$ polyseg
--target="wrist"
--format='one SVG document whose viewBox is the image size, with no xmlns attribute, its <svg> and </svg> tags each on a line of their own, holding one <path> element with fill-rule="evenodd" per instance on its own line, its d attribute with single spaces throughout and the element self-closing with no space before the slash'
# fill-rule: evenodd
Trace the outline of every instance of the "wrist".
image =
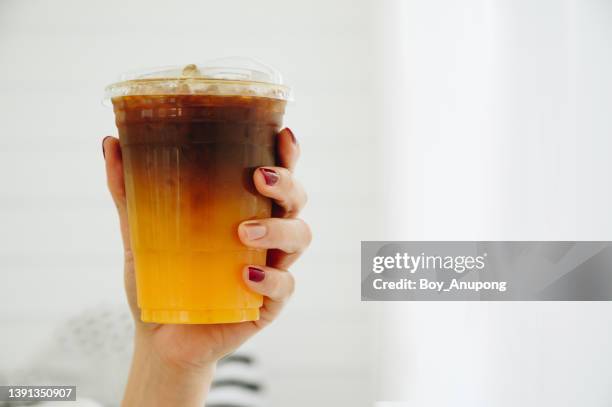
<svg viewBox="0 0 612 407">
<path fill-rule="evenodd" d="M 168 331 L 160 332 L 161 326 L 154 324 L 137 324 L 134 337 L 134 351 L 138 350 L 142 353 L 149 352 L 159 360 L 159 363 L 172 370 L 189 372 L 206 371 L 215 366 L 217 362 L 220 358 L 213 349 L 205 344 L 196 347 L 192 346 L 184 346 L 174 337 L 174 333 L 170 334 Z M 194 351 L 189 351 L 194 347 Z"/>
<path fill-rule="evenodd" d="M 180 364 L 164 358 L 156 352 L 152 342 L 153 337 L 146 332 L 139 332 L 138 328 L 135 337 L 134 350 L 130 372 L 122 406 L 126 407 L 146 405 L 151 406 L 157 406 L 178 405 L 187 407 L 203 405 L 210 386 L 216 365 L 214 362 L 195 365 Z"/>
</svg>

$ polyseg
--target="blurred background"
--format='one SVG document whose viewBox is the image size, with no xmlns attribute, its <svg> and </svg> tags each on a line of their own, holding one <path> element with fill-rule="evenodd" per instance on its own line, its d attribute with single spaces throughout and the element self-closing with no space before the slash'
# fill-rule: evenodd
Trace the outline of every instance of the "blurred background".
<svg viewBox="0 0 612 407">
<path fill-rule="evenodd" d="M 120 244 L 114 210 L 105 188 L 100 143 L 103 135 L 115 133 L 112 112 L 100 104 L 103 87 L 126 70 L 234 55 L 253 56 L 278 68 L 294 88 L 296 101 L 288 110 L 286 122 L 295 132 L 304 151 L 298 171 L 311 199 L 304 215 L 316 235 L 311 249 L 293 270 L 299 285 L 294 299 L 280 320 L 250 344 L 264 365 L 270 406 L 372 406 L 375 400 L 404 400 L 419 406 L 610 406 L 612 307 L 609 303 L 361 303 L 359 297 L 359 242 L 367 240 L 612 240 L 612 196 L 610 188 L 612 137 L 612 3 L 606 0 L 467 0 L 309 1 L 142 2 L 12 1 L 0 1 L 0 183 L 0 268 L 4 277 L 0 290 L 0 378 L 34 362 L 63 319 L 100 306 L 123 306 Z"/>
<path fill-rule="evenodd" d="M 303 216 L 311 225 L 316 237 L 306 256 L 294 268 L 298 286 L 295 297 L 280 320 L 250 344 L 265 370 L 270 406 L 311 406 L 325 398 L 325 405 L 368 405 L 373 396 L 371 347 L 370 306 L 360 303 L 359 258 L 360 240 L 370 238 L 378 201 L 371 195 L 375 179 L 367 164 L 377 139 L 371 111 L 372 41 L 369 2 L 356 6 L 350 1 L 325 2 L 243 1 L 204 2 L 130 1 L 4 1 L 0 1 L 0 109 L 3 113 L 0 125 L 0 264 L 4 281 L 0 286 L 0 375 L 37 363 L 46 344 L 57 332 L 59 322 L 85 310 L 124 304 L 121 249 L 115 210 L 106 188 L 100 140 L 107 134 L 116 134 L 112 110 L 102 105 L 103 88 L 127 70 L 202 61 L 218 57 L 238 55 L 253 57 L 278 68 L 295 91 L 295 103 L 288 107 L 285 123 L 293 129 L 304 151 L 297 173 L 309 192 L 310 202 Z"/>
<path fill-rule="evenodd" d="M 612 240 L 612 195 L 610 186 L 612 137 L 612 2 L 605 0 L 532 0 L 400 1 L 384 2 L 381 20 L 387 22 L 377 43 L 384 44 L 380 76 L 386 78 L 383 99 L 386 112 L 383 121 L 385 172 L 391 174 L 385 188 L 386 240 Z M 453 303 L 387 303 L 381 311 L 383 329 L 377 399 L 405 401 L 411 406 L 612 406 L 612 349 L 612 304 L 608 302 L 543 302 Z"/>
</svg>

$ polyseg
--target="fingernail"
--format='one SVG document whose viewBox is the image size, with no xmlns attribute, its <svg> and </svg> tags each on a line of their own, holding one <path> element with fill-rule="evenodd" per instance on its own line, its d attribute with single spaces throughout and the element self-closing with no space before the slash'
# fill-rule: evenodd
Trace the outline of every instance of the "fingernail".
<svg viewBox="0 0 612 407">
<path fill-rule="evenodd" d="M 107 136 L 105 137 L 104 137 L 102 141 L 102 146 L 103 156 L 105 159 L 105 150 L 104 146 L 105 140 L 109 137 L 111 136 Z"/>
<path fill-rule="evenodd" d="M 286 129 L 289 133 L 293 144 L 297 145 L 298 143 L 298 142 L 294 134 L 290 128 L 286 128 Z"/>
<path fill-rule="evenodd" d="M 260 168 L 260 170 L 264 177 L 265 181 L 268 186 L 272 186 L 276 184 L 277 183 L 279 179 L 279 175 L 274 170 L 266 168 Z"/>
<path fill-rule="evenodd" d="M 255 267 L 250 266 L 248 267 L 249 273 L 249 280 L 255 282 L 261 282 L 265 277 L 265 273 L 264 271 L 260 269 Z"/>
<path fill-rule="evenodd" d="M 261 238 L 265 236 L 267 232 L 266 227 L 261 224 L 257 223 L 246 223 L 248 224 L 243 224 L 244 230 L 245 230 L 247 239 L 252 240 L 256 240 Z"/>
</svg>

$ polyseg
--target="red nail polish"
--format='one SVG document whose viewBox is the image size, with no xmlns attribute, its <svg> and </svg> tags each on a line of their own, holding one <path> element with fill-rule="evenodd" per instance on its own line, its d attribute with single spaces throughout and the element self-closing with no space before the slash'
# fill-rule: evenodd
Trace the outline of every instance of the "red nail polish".
<svg viewBox="0 0 612 407">
<path fill-rule="evenodd" d="M 262 270 L 258 268 L 249 266 L 248 268 L 249 272 L 249 280 L 255 282 L 261 282 L 265 277 L 265 272 Z"/>
<path fill-rule="evenodd" d="M 293 144 L 297 145 L 298 143 L 296 138 L 294 134 L 290 128 L 286 128 L 286 129 L 289 133 L 292 141 L 293 143 Z"/>
<path fill-rule="evenodd" d="M 276 184 L 277 183 L 279 179 L 279 175 L 274 170 L 266 168 L 260 168 L 260 170 L 264 177 L 265 181 L 268 186 L 272 186 Z"/>
</svg>

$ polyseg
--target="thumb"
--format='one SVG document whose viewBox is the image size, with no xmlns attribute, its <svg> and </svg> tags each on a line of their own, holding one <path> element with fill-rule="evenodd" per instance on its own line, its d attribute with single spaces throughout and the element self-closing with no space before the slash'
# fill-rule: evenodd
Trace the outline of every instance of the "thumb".
<svg viewBox="0 0 612 407">
<path fill-rule="evenodd" d="M 119 140 L 111 136 L 107 136 L 102 140 L 102 145 L 105 162 L 107 181 L 108 188 L 110 192 L 118 212 L 120 223 L 122 237 L 124 248 L 126 252 L 130 251 L 130 245 L 127 212 L 127 205 L 124 180 L 122 155 Z"/>
</svg>

